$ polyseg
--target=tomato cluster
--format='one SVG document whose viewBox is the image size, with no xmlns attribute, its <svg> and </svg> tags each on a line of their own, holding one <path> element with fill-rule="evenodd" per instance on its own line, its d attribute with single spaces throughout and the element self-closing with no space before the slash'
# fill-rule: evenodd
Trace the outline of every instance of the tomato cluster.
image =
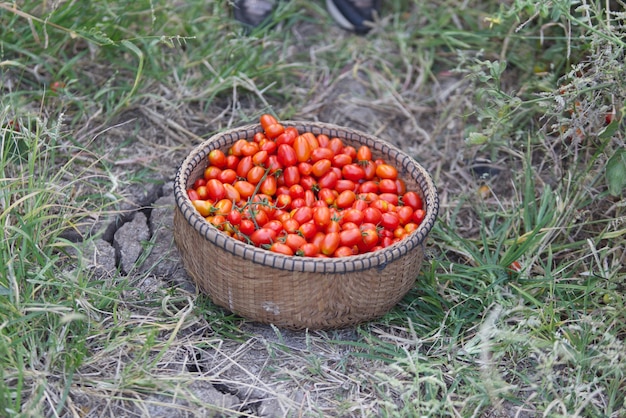
<svg viewBox="0 0 626 418">
<path fill-rule="evenodd" d="M 233 238 L 282 254 L 312 257 L 344 257 L 378 250 L 401 240 L 418 228 L 425 216 L 422 200 L 416 191 L 408 191 L 396 168 L 381 159 L 373 159 L 371 149 L 364 145 L 357 148 L 344 144 L 340 138 L 331 138 L 324 134 L 301 133 L 294 127 L 285 127 L 272 116 L 265 114 L 259 119 L 264 132 L 256 133 L 252 141 L 242 139 L 235 142 L 226 153 L 218 149 L 210 151 L 204 176 L 196 180 L 187 193 L 195 209 L 211 224 Z"/>
</svg>

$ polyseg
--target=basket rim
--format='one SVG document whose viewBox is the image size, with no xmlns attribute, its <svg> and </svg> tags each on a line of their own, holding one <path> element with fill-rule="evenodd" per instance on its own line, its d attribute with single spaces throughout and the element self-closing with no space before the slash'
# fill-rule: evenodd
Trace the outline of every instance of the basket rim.
<svg viewBox="0 0 626 418">
<path fill-rule="evenodd" d="M 236 240 L 211 225 L 195 210 L 187 193 L 187 184 L 192 171 L 205 160 L 211 150 L 223 147 L 225 142 L 243 138 L 251 138 L 254 133 L 263 131 L 260 124 L 248 124 L 226 130 L 213 135 L 194 148 L 182 162 L 178 168 L 174 182 L 174 192 L 177 210 L 181 213 L 189 226 L 211 243 L 234 255 L 253 263 L 285 270 L 299 272 L 344 273 L 360 271 L 375 268 L 382 270 L 390 263 L 408 254 L 417 247 L 423 245 L 436 220 L 439 209 L 439 197 L 433 179 L 426 169 L 412 157 L 393 145 L 379 138 L 361 131 L 328 123 L 288 120 L 279 122 L 285 126 L 296 126 L 300 132 L 324 133 L 331 137 L 336 137 L 375 145 L 375 150 L 388 154 L 394 154 L 395 164 L 400 157 L 404 163 L 403 168 L 409 166 L 420 175 L 421 181 L 427 186 L 422 190 L 426 211 L 426 215 L 418 229 L 402 240 L 388 247 L 376 251 L 345 257 L 319 258 L 283 255 Z"/>
</svg>

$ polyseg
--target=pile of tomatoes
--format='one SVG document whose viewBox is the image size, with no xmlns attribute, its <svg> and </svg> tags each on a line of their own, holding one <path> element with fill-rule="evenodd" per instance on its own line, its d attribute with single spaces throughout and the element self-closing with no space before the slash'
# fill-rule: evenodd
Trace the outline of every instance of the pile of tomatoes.
<svg viewBox="0 0 626 418">
<path fill-rule="evenodd" d="M 380 159 L 373 159 L 371 149 L 364 145 L 357 148 L 344 144 L 341 139 L 299 131 L 294 127 L 285 127 L 271 115 L 265 114 L 259 119 L 264 132 L 257 133 L 251 142 L 243 139 L 235 142 L 226 153 L 216 148 L 208 153 L 208 165 L 202 178 L 197 179 L 187 193 L 195 209 L 211 224 L 231 237 L 277 253 L 310 257 L 344 257 L 378 250 L 401 240 L 418 228 L 425 216 L 422 199 L 416 191 L 408 191 L 396 168 Z"/>
</svg>

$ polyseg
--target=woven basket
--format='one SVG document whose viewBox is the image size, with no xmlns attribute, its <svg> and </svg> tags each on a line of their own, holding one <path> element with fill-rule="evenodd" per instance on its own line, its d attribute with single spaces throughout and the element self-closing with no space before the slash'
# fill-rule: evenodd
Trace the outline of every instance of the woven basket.
<svg viewBox="0 0 626 418">
<path fill-rule="evenodd" d="M 175 181 L 175 194 L 174 237 L 181 254 L 185 268 L 201 290 L 209 295 L 215 304 L 251 320 L 292 329 L 328 329 L 345 327 L 378 318 L 394 307 L 411 288 L 418 274 L 424 255 L 424 243 L 436 219 L 439 205 L 437 191 L 429 174 L 415 160 L 396 148 L 370 135 L 329 124 L 288 121 L 281 123 L 285 126 L 295 126 L 299 132 L 309 132 L 341 138 L 345 144 L 357 147 L 363 143 L 371 148 L 374 158 L 382 158 L 396 167 L 407 185 L 407 190 L 417 191 L 425 203 L 426 217 L 418 229 L 402 241 L 379 251 L 341 258 L 313 258 L 281 255 L 235 240 L 210 225 L 193 207 L 185 191 L 205 172 L 209 151 L 218 148 L 226 151 L 238 139 L 252 140 L 254 133 L 262 131 L 261 125 L 250 125 L 226 131 L 212 137 L 193 150 L 180 166 Z"/>
</svg>

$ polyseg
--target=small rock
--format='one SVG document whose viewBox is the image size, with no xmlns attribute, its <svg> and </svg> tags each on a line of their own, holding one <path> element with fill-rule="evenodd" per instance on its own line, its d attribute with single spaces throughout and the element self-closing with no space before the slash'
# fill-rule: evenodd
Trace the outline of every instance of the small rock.
<svg viewBox="0 0 626 418">
<path fill-rule="evenodd" d="M 77 243 L 77 251 L 71 251 L 72 256 L 77 259 L 77 264 L 80 268 L 84 268 L 93 270 L 94 276 L 98 279 L 112 276 L 117 270 L 115 250 L 108 241 L 100 239 L 95 239 Z"/>
<path fill-rule="evenodd" d="M 118 251 L 120 258 L 120 267 L 123 273 L 128 273 L 133 269 L 134 265 L 143 251 L 143 242 L 150 239 L 150 233 L 146 216 L 141 212 L 136 212 L 132 220 L 122 225 L 114 234 L 114 248 Z"/>
<path fill-rule="evenodd" d="M 195 293 L 195 286 L 190 279 L 183 267 L 179 252 L 174 243 L 173 236 L 173 213 L 175 205 L 173 194 L 165 195 L 154 202 L 150 218 L 153 232 L 153 244 L 149 250 L 149 254 L 141 267 L 141 271 L 152 274 L 178 286 L 191 293 Z"/>
</svg>

